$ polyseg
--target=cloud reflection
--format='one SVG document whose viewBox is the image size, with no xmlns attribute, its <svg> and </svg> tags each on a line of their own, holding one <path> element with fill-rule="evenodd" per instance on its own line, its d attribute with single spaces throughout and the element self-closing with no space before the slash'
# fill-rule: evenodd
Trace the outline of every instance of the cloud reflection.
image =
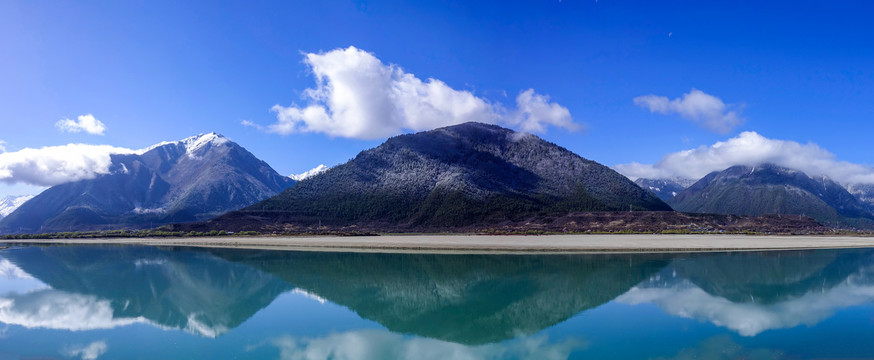
<svg viewBox="0 0 874 360">
<path fill-rule="evenodd" d="M 427 338 L 408 337 L 383 330 L 358 330 L 342 333 L 338 333 L 319 338 L 301 338 L 290 336 L 281 336 L 269 342 L 280 350 L 280 358 L 284 360 L 325 359 L 347 360 L 387 358 L 406 359 L 499 359 L 503 358 L 526 359 L 567 359 L 574 350 L 584 349 L 587 345 L 585 342 L 571 339 L 551 344 L 546 336 L 535 336 L 519 338 L 502 343 L 471 346 Z"/>
<path fill-rule="evenodd" d="M 812 290 L 801 296 L 771 304 L 759 304 L 753 301 L 745 302 L 734 302 L 722 297 L 711 295 L 690 282 L 686 281 L 662 287 L 647 283 L 635 287 L 616 299 L 617 302 L 633 305 L 644 303 L 653 303 L 671 315 L 707 321 L 715 325 L 733 330 L 744 336 L 754 336 L 767 330 L 790 328 L 802 325 L 812 326 L 831 316 L 840 309 L 874 301 L 874 267 L 867 267 L 852 275 L 843 282 L 829 289 Z"/>
<path fill-rule="evenodd" d="M 0 256 L 0 297 L 4 294 L 12 292 L 23 293 L 49 287 L 39 280 L 35 278 L 7 259 Z"/>
<path fill-rule="evenodd" d="M 79 357 L 83 360 L 95 360 L 102 355 L 108 350 L 108 346 L 105 341 L 96 341 L 84 346 L 77 346 L 71 347 L 62 352 L 69 357 Z"/>
<path fill-rule="evenodd" d="M 100 329 L 108 329 L 138 323 L 148 323 L 144 317 L 128 318 L 115 318 L 110 302 L 90 295 L 83 295 L 48 289 L 22 294 L 11 294 L 0 298 L 0 321 L 7 324 L 18 325 L 28 328 L 40 328 L 66 330 L 74 331 Z"/>
<path fill-rule="evenodd" d="M 697 359 L 718 360 L 724 359 L 727 360 L 746 359 L 755 360 L 776 360 L 786 358 L 785 354 L 778 350 L 760 348 L 756 349 L 748 349 L 737 343 L 726 335 L 722 335 L 706 339 L 694 347 L 680 350 L 678 354 L 669 360 L 693 360 Z M 660 360 L 665 358 L 658 358 Z"/>
</svg>

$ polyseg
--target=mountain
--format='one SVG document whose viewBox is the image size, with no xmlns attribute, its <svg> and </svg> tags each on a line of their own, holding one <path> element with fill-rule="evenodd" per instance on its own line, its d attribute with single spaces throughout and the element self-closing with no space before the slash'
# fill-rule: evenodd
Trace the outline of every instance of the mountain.
<svg viewBox="0 0 874 360">
<path fill-rule="evenodd" d="M 275 172 L 270 166 L 227 138 L 210 132 L 178 141 L 161 143 L 133 154 L 113 155 L 109 173 L 94 178 L 54 186 L 36 196 L 0 222 L 0 232 L 21 232 L 25 233 L 155 226 L 168 223 L 204 220 L 231 210 L 242 208 L 274 195 L 292 185 L 294 181 Z"/>
<path fill-rule="evenodd" d="M 634 181 L 637 185 L 652 192 L 662 200 L 665 201 L 673 197 L 696 182 L 694 180 L 682 178 L 658 179 L 652 179 L 640 178 Z"/>
<path fill-rule="evenodd" d="M 860 202 L 841 185 L 824 176 L 812 177 L 802 172 L 769 164 L 752 167 L 744 166 L 735 166 L 722 171 L 709 174 L 667 202 L 677 211 L 688 212 L 747 215 L 784 214 L 807 215 L 824 224 L 841 227 L 871 227 L 874 223 L 874 215 Z"/>
<path fill-rule="evenodd" d="M 855 196 L 858 200 L 867 205 L 870 209 L 874 210 L 874 184 L 851 184 L 846 187 L 849 192 Z"/>
<path fill-rule="evenodd" d="M 322 164 L 315 168 L 299 174 L 293 174 L 288 177 L 296 181 L 301 181 L 308 178 L 319 174 L 329 169 L 328 167 Z"/>
<path fill-rule="evenodd" d="M 352 160 L 303 181 L 278 195 L 238 212 L 233 212 L 212 220 L 207 226 L 235 229 L 261 229 L 279 224 L 286 230 L 305 229 L 322 224 L 328 226 L 373 226 L 377 228 L 442 229 L 514 219 L 540 214 L 564 214 L 574 211 L 649 210 L 671 210 L 668 205 L 610 168 L 586 159 L 534 135 L 519 133 L 498 126 L 479 123 L 467 123 L 424 132 L 393 137 L 378 147 L 361 152 Z"/>
<path fill-rule="evenodd" d="M 26 202 L 33 198 L 35 195 L 23 195 L 21 196 L 7 196 L 0 201 L 0 219 L 2 219 L 10 214 Z"/>
</svg>

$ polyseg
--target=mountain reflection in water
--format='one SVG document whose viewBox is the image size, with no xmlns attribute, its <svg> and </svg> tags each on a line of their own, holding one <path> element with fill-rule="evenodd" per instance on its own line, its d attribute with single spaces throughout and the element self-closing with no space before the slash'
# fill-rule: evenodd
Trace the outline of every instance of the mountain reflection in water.
<svg viewBox="0 0 874 360">
<path fill-rule="evenodd" d="M 560 255 L 526 256 L 333 253 L 215 251 L 216 254 L 234 262 L 251 265 L 332 302 L 348 307 L 364 318 L 374 320 L 393 331 L 467 344 L 484 344 L 533 333 L 567 319 L 576 314 L 610 301 L 657 272 L 668 263 L 663 256 Z"/>
<path fill-rule="evenodd" d="M 672 315 L 694 318 L 729 328 L 745 336 L 752 336 L 768 330 L 815 324 L 842 308 L 874 301 L 874 252 L 867 250 L 832 250 L 828 251 L 813 251 L 703 254 L 673 261 L 655 277 L 636 286 L 615 301 L 631 304 L 653 303 Z"/>
<path fill-rule="evenodd" d="M 0 251 L 0 274 L 8 279 L 30 279 L 37 284 L 24 287 L 0 287 L 0 322 L 30 329 L 77 331 L 118 328 L 142 323 L 162 329 L 178 329 L 208 338 L 225 336 L 284 294 L 300 294 L 319 302 L 339 305 L 386 328 L 393 336 L 373 330 L 355 330 L 328 335 L 339 340 L 349 336 L 385 339 L 390 344 L 407 344 L 406 335 L 469 346 L 481 346 L 533 335 L 607 303 L 632 305 L 653 304 L 668 315 L 705 321 L 744 336 L 755 336 L 765 331 L 819 323 L 841 309 L 874 302 L 874 251 L 854 250 L 680 254 L 523 255 L 444 255 L 308 252 L 251 250 L 99 246 L 16 247 Z M 276 336 L 287 344 L 291 338 L 278 332 Z"/>
</svg>

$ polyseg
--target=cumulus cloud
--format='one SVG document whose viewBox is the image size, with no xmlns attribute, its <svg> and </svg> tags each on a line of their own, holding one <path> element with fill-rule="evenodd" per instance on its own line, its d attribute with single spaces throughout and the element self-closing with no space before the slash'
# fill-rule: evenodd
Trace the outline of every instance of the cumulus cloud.
<svg viewBox="0 0 874 360">
<path fill-rule="evenodd" d="M 666 97 L 651 94 L 637 97 L 632 100 L 636 105 L 646 108 L 655 113 L 666 114 L 676 114 L 686 119 L 697 123 L 710 131 L 726 134 L 745 120 L 739 116 L 740 108 L 736 105 L 726 104 L 719 98 L 693 88 L 689 93 L 684 94 L 682 98 L 670 99 Z"/>
<path fill-rule="evenodd" d="M 134 150 L 104 145 L 68 144 L 69 145 L 44 147 L 39 149 L 27 148 L 13 152 L 0 153 L 0 181 L 9 184 L 22 183 L 39 186 L 51 186 L 68 182 L 94 178 L 99 175 L 109 173 L 112 154 L 132 154 Z"/>
<path fill-rule="evenodd" d="M 96 360 L 100 356 L 104 354 L 108 350 L 108 346 L 105 341 L 96 341 L 84 346 L 74 346 L 69 348 L 64 351 L 64 354 L 69 357 L 79 357 L 83 360 Z"/>
<path fill-rule="evenodd" d="M 550 103 L 548 96 L 536 94 L 533 89 L 529 89 L 519 94 L 516 99 L 517 109 L 513 115 L 506 120 L 509 124 L 518 126 L 522 131 L 542 133 L 546 131 L 546 126 L 550 125 L 571 130 L 576 130 L 581 128 L 581 126 L 573 122 L 569 110 L 556 103 Z"/>
<path fill-rule="evenodd" d="M 399 134 L 405 130 L 420 131 L 472 121 L 516 126 L 525 131 L 544 132 L 549 125 L 576 131 L 580 126 L 573 121 L 567 108 L 550 102 L 547 96 L 535 93 L 533 89 L 522 91 L 516 98 L 516 109 L 508 109 L 476 96 L 468 91 L 457 90 L 437 79 L 422 80 L 395 65 L 386 65 L 371 53 L 352 47 L 321 53 L 306 53 L 304 62 L 311 69 L 316 80 L 316 87 L 305 90 L 302 96 L 308 105 L 273 106 L 271 110 L 277 114 L 277 122 L 263 128 L 268 131 L 280 134 L 316 132 L 338 137 L 376 139 Z M 243 126 L 262 127 L 250 121 L 243 121 Z"/>
<path fill-rule="evenodd" d="M 426 338 L 407 337 L 382 330 L 360 330 L 349 332 L 332 334 L 322 338 L 298 338 L 290 336 L 283 336 L 272 340 L 271 344 L 280 349 L 280 358 L 288 360 L 307 359 L 330 359 L 346 360 L 388 358 L 445 359 L 495 359 L 514 358 L 537 359 L 567 359 L 572 351 L 585 347 L 585 342 L 570 340 L 551 344 L 545 336 L 526 337 L 512 340 L 505 343 L 470 346 Z"/>
<path fill-rule="evenodd" d="M 103 135 L 106 128 L 104 123 L 98 120 L 91 114 L 79 115 L 76 120 L 66 118 L 59 121 L 54 125 L 61 131 L 77 133 L 83 131 L 90 134 L 99 135 Z"/>
<path fill-rule="evenodd" d="M 766 162 L 802 171 L 811 176 L 827 176 L 843 184 L 874 184 L 874 168 L 868 166 L 837 160 L 834 154 L 813 143 L 803 144 L 792 141 L 767 138 L 755 132 L 744 132 L 735 137 L 710 145 L 668 154 L 655 164 L 643 164 L 635 162 L 613 166 L 617 171 L 630 178 L 671 178 L 676 177 L 692 179 L 698 179 L 713 171 L 720 171 L 735 165 L 755 166 Z"/>
<path fill-rule="evenodd" d="M 6 151 L 5 143 L 6 145 L 7 143 L 5 141 L 1 140 L 0 141 L 0 153 L 5 153 Z"/>
</svg>

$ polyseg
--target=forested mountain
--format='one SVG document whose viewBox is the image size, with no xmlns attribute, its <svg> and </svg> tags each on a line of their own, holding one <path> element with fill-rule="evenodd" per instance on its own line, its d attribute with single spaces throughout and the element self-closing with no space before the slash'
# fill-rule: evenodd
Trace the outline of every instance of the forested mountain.
<svg viewBox="0 0 874 360">
<path fill-rule="evenodd" d="M 378 147 L 364 151 L 348 162 L 305 180 L 278 195 L 238 212 L 233 212 L 212 220 L 208 226 L 256 229 L 268 224 L 287 224 L 294 228 L 325 225 L 383 224 L 390 227 L 441 228 L 488 223 L 510 219 L 521 219 L 534 214 L 565 214 L 569 212 L 625 210 L 671 210 L 668 205 L 610 168 L 586 159 L 536 136 L 482 123 L 467 123 L 423 132 L 393 137 Z"/>
</svg>

